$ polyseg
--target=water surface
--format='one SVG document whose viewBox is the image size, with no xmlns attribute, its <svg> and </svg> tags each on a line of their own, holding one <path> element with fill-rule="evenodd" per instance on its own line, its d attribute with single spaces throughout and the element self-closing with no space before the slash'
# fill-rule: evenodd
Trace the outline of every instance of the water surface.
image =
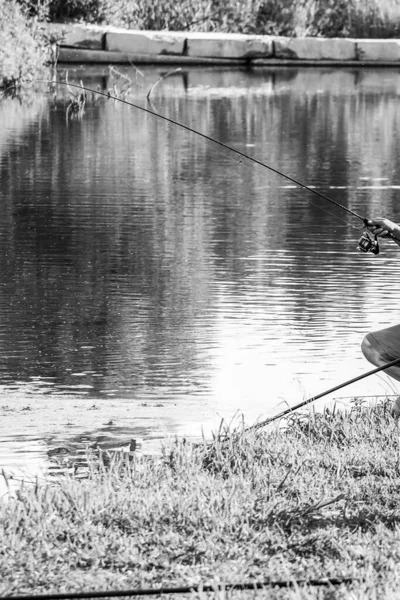
<svg viewBox="0 0 400 600">
<path fill-rule="evenodd" d="M 356 251 L 362 222 L 280 176 L 212 143 L 132 107 L 101 98 L 88 97 L 83 116 L 67 110 L 72 95 L 64 87 L 54 95 L 40 92 L 26 104 L 10 99 L 0 103 L 0 148 L 1 208 L 0 235 L 0 465 L 6 466 L 46 460 L 50 449 L 81 433 L 94 439 L 104 434 L 137 437 L 145 450 L 166 434 L 199 435 L 239 412 L 250 423 L 371 369 L 359 351 L 364 333 L 398 322 L 399 249 L 386 243 L 378 257 Z M 270 69 L 249 70 L 191 69 L 159 82 L 151 94 L 151 108 L 236 148 L 321 191 L 362 216 L 388 216 L 400 222 L 400 70 Z M 375 376 L 343 390 L 335 396 L 374 396 L 397 391 L 387 376 Z M 163 72 L 159 69 L 127 72 L 133 81 L 129 99 L 147 108 L 146 94 Z M 69 71 L 69 79 L 106 91 L 116 80 L 105 70 Z"/>
</svg>

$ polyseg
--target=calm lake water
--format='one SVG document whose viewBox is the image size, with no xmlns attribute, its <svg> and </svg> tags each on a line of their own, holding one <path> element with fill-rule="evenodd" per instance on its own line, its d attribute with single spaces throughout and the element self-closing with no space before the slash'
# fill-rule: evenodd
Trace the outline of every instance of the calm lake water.
<svg viewBox="0 0 400 600">
<path fill-rule="evenodd" d="M 11 98 L 0 103 L 0 203 L 0 467 L 46 460 L 50 449 L 81 434 L 93 439 L 102 433 L 138 437 L 144 451 L 166 435 L 200 435 L 217 426 L 220 419 L 242 414 L 248 424 L 371 369 L 359 350 L 364 333 L 399 322 L 400 249 L 384 242 L 378 257 L 356 251 L 361 221 L 272 172 L 138 109 L 99 97 L 88 99 L 83 116 L 67 110 L 71 95 L 64 86 L 55 95 L 42 92 L 22 103 Z M 232 146 L 321 191 L 362 216 L 386 216 L 400 222 L 400 70 L 313 69 L 240 70 L 186 69 L 158 83 L 152 91 L 150 108 Z M 338 392 L 336 397 L 396 394 L 396 388 L 385 375 L 375 376 Z M 130 100 L 148 108 L 145 95 L 162 74 L 162 69 L 126 70 L 132 82 Z M 102 68 L 69 72 L 69 79 L 103 91 L 123 82 Z"/>
</svg>

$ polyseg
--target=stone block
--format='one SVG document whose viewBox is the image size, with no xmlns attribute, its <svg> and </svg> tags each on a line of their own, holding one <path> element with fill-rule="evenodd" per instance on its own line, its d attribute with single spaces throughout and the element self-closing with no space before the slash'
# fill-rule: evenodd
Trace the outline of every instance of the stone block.
<svg viewBox="0 0 400 600">
<path fill-rule="evenodd" d="M 233 34 L 207 33 L 188 32 L 186 35 L 187 44 L 186 55 L 196 57 L 212 57 L 241 59 L 266 58 L 272 57 L 273 53 L 273 38 L 269 36 Z"/>
<path fill-rule="evenodd" d="M 171 55 L 180 55 L 184 53 L 185 40 L 185 36 L 177 34 L 173 32 L 159 32 L 128 30 L 112 30 L 110 29 L 106 31 L 105 48 L 109 51 L 133 54 L 150 55 L 158 55 L 162 54 Z"/>
<path fill-rule="evenodd" d="M 135 56 L 124 53 L 116 52 L 109 52 L 100 50 L 96 50 L 68 47 L 59 47 L 58 63 L 98 64 L 131 64 L 136 62 L 136 54 Z"/>
<path fill-rule="evenodd" d="M 76 25 L 53 23 L 49 23 L 46 28 L 47 34 L 54 38 L 58 45 L 63 45 L 61 46 L 98 50 L 102 50 L 104 47 L 104 31 L 101 27 L 86 25 Z"/>
<path fill-rule="evenodd" d="M 356 40 L 336 38 L 292 38 L 276 37 L 274 40 L 274 58 L 285 59 L 314 60 L 332 60 L 343 61 L 356 60 Z"/>
<path fill-rule="evenodd" d="M 164 65 L 173 65 L 177 67 L 181 65 L 206 65 L 210 66 L 221 65 L 232 67 L 234 65 L 238 66 L 243 65 L 243 61 L 238 59 L 227 59 L 200 57 L 198 58 L 179 55 L 172 55 L 160 54 L 156 55 L 146 54 L 135 54 L 112 51 L 90 50 L 80 48 L 62 47 L 59 48 L 58 63 L 80 63 L 85 64 L 90 63 L 139 65 L 137 64 Z"/>
<path fill-rule="evenodd" d="M 389 63 L 400 61 L 400 41 L 396 39 L 357 39 L 356 43 L 357 59 L 361 61 L 373 61 Z"/>
</svg>

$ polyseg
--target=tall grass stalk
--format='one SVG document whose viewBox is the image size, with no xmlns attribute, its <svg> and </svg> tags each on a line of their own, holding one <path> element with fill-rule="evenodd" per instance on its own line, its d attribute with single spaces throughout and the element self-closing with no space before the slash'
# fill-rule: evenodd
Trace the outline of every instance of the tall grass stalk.
<svg viewBox="0 0 400 600">
<path fill-rule="evenodd" d="M 386 402 L 370 408 L 355 403 L 347 412 L 325 412 L 291 417 L 284 431 L 273 428 L 257 435 L 238 430 L 219 433 L 211 443 L 194 446 L 183 440 L 166 443 L 161 458 L 137 457 L 130 461 L 117 454 L 107 463 L 92 462 L 88 479 L 83 481 L 66 478 L 57 487 L 41 484 L 26 486 L 0 508 L 0 594 L 98 589 L 114 589 L 213 582 L 236 583 L 251 579 L 304 579 L 346 575 L 362 579 L 335 590 L 318 590 L 308 586 L 287 591 L 227 592 L 221 596 L 284 598 L 396 598 L 400 568 L 400 455 L 399 430 Z"/>
</svg>

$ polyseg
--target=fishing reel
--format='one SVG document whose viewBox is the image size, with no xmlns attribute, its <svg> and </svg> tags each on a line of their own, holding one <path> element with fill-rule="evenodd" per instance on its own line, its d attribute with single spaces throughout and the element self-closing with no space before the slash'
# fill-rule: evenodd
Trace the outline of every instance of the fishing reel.
<svg viewBox="0 0 400 600">
<path fill-rule="evenodd" d="M 358 241 L 357 249 L 365 253 L 371 252 L 375 255 L 378 255 L 380 250 L 377 236 L 371 236 L 368 231 L 364 231 L 361 237 Z"/>
</svg>

